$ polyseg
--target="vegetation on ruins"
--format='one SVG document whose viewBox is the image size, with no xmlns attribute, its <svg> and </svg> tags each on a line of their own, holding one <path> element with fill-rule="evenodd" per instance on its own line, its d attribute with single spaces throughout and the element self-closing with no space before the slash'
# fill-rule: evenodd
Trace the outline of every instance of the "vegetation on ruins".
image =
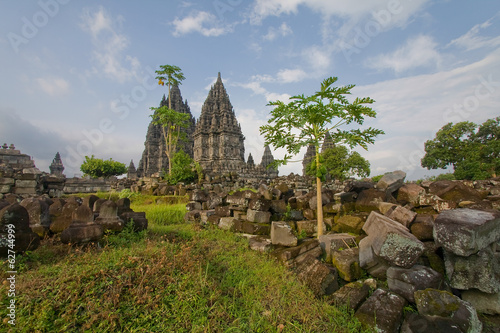
<svg viewBox="0 0 500 333">
<path fill-rule="evenodd" d="M 385 133 L 381 130 L 372 128 L 362 129 L 340 129 L 345 125 L 357 124 L 362 125 L 365 117 L 376 117 L 376 112 L 367 105 L 375 101 L 368 97 L 355 99 L 351 104 L 346 96 L 351 95 L 351 90 L 356 85 L 349 85 L 338 87 L 332 85 L 338 80 L 335 76 L 324 80 L 321 85 L 321 89 L 311 96 L 299 95 L 291 97 L 291 101 L 287 105 L 282 101 L 274 101 L 267 105 L 274 106 L 268 124 L 260 127 L 261 134 L 265 136 L 266 144 L 270 144 L 277 148 L 286 148 L 286 155 L 281 159 L 275 159 L 273 166 L 286 164 L 293 156 L 298 154 L 301 148 L 313 145 L 316 150 L 315 159 L 317 167 L 316 173 L 317 195 L 318 238 L 323 232 L 323 218 L 321 194 L 323 167 L 320 161 L 319 149 L 327 133 L 330 133 L 334 144 L 344 144 L 352 148 L 359 146 L 367 150 L 367 145 L 373 143 L 376 136 Z"/>
<path fill-rule="evenodd" d="M 369 161 L 362 157 L 359 153 L 354 151 L 350 152 L 348 148 L 342 145 L 338 145 L 327 149 L 319 154 L 319 161 L 322 168 L 320 169 L 322 181 L 325 181 L 328 175 L 333 179 L 341 180 L 342 181 L 352 176 L 367 177 L 370 175 L 370 165 Z M 307 166 L 306 171 L 309 176 L 316 176 L 316 161 L 314 158 Z"/>
<path fill-rule="evenodd" d="M 363 328 L 350 309 L 329 305 L 328 300 L 316 298 L 311 290 L 300 282 L 295 275 L 283 265 L 277 265 L 275 259 L 249 250 L 246 238 L 209 226 L 202 228 L 195 224 L 185 224 L 183 217 L 186 212 L 185 203 L 169 205 L 159 203 L 163 197 L 141 195 L 132 198 L 132 210 L 146 212 L 149 223 L 148 229 L 135 234 L 130 227 L 118 234 L 107 234 L 101 245 L 89 244 L 85 246 L 62 244 L 47 238 L 37 250 L 16 256 L 16 327 L 23 332 L 260 332 L 370 332 L 370 328 Z M 0 316 L 7 319 L 9 298 L 4 296 L 0 300 Z M 1 295 L 7 295 L 9 284 L 2 284 L 0 290 Z M 0 274 L 2 278 L 8 277 L 5 271 Z M 102 193 L 102 197 L 109 197 L 110 193 Z"/>
<path fill-rule="evenodd" d="M 193 159 L 186 153 L 182 150 L 180 150 L 173 155 L 171 163 L 171 172 L 165 177 L 169 184 L 175 185 L 180 182 L 184 182 L 189 183 L 195 180 L 197 176 Z"/>
<path fill-rule="evenodd" d="M 468 179 L 472 180 L 485 179 L 492 177 L 496 177 L 500 171 L 500 117 L 486 120 L 482 125 L 478 125 L 472 122 L 467 121 L 461 122 L 455 124 L 449 123 L 443 126 L 436 134 L 435 138 L 425 142 L 425 155 L 421 160 L 421 166 L 430 169 L 446 168 L 452 165 L 454 172 L 455 179 Z"/>
<path fill-rule="evenodd" d="M 167 83 L 168 91 L 168 97 L 169 105 L 167 106 L 153 107 L 149 108 L 155 112 L 151 115 L 154 124 L 161 125 L 163 136 L 165 140 L 165 152 L 168 158 L 169 174 L 170 176 L 172 169 L 172 159 L 177 150 L 177 144 L 184 134 L 180 129 L 188 127 L 190 118 L 189 114 L 181 113 L 172 109 L 171 100 L 171 87 L 180 85 L 185 78 L 180 68 L 172 65 L 161 65 L 159 70 L 154 72 L 159 75 L 155 78 L 158 80 L 158 84 L 163 86 Z"/>
<path fill-rule="evenodd" d="M 89 176 L 92 178 L 97 178 L 102 177 L 106 178 L 112 176 L 117 176 L 127 173 L 127 168 L 125 164 L 115 161 L 110 158 L 109 160 L 105 160 L 97 158 L 92 155 L 91 157 L 85 156 L 85 160 L 80 167 L 80 169 L 84 174 Z"/>
</svg>

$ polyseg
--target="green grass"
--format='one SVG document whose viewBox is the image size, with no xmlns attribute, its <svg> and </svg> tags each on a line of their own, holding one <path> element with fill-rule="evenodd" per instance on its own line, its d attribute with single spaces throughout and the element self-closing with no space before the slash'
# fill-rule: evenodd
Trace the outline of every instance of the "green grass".
<svg viewBox="0 0 500 333">
<path fill-rule="evenodd" d="M 247 240 L 234 234 L 214 228 L 203 228 L 194 224 L 185 224 L 179 216 L 186 210 L 178 204 L 172 206 L 135 204 L 134 209 L 142 208 L 146 211 L 151 228 L 137 235 L 128 229 L 117 235 L 109 234 L 98 244 L 74 247 L 61 244 L 54 240 L 45 240 L 40 248 L 16 259 L 23 267 L 17 278 L 17 317 L 16 332 L 285 332 L 363 332 L 361 326 L 348 311 L 339 309 L 315 298 L 311 291 L 302 285 L 291 272 L 268 256 L 249 250 Z M 0 286 L 0 317 L 5 318 L 8 301 L 6 285 Z M 9 327 L 4 321 L 2 330 Z"/>
</svg>

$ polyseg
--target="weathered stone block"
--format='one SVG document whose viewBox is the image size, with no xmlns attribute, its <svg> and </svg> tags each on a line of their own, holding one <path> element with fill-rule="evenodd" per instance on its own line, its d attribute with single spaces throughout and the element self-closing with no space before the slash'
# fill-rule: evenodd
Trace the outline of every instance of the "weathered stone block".
<svg viewBox="0 0 500 333">
<path fill-rule="evenodd" d="M 319 297 L 331 294 L 338 289 L 337 274 L 335 269 L 326 265 L 311 255 L 308 255 L 296 260 L 295 271 L 299 280 L 312 290 L 316 297 Z"/>
<path fill-rule="evenodd" d="M 0 185 L 0 194 L 10 193 L 11 189 L 11 185 Z"/>
<path fill-rule="evenodd" d="M 341 232 L 348 233 L 360 234 L 361 231 L 366 220 L 359 216 L 347 215 L 343 215 L 345 216 L 342 216 L 337 220 L 336 225 L 338 229 L 337 230 Z"/>
<path fill-rule="evenodd" d="M 239 220 L 234 220 L 233 229 L 232 227 L 231 231 L 239 233 L 251 234 L 254 235 L 269 235 L 270 231 L 271 225 L 267 223 L 266 224 L 249 222 L 247 221 L 241 220 L 237 219 Z"/>
<path fill-rule="evenodd" d="M 272 213 L 277 214 L 282 214 L 286 213 L 287 209 L 287 205 L 285 201 L 283 200 L 272 200 L 270 209 Z"/>
<path fill-rule="evenodd" d="M 434 240 L 433 234 L 434 224 L 434 220 L 432 215 L 421 214 L 417 214 L 417 215 L 414 221 L 411 225 L 410 229 L 412 234 L 416 237 L 421 241 L 427 241 Z"/>
<path fill-rule="evenodd" d="M 378 210 L 378 206 L 380 202 L 384 202 L 386 199 L 386 193 L 382 191 L 375 189 L 370 189 L 360 192 L 356 200 L 356 205 L 355 203 L 356 210 L 361 211 L 368 212 Z"/>
<path fill-rule="evenodd" d="M 380 289 L 376 289 L 373 293 L 359 308 L 354 315 L 362 323 L 374 327 L 378 332 L 397 333 L 401 324 L 403 308 L 407 303 L 403 297 L 386 290 Z"/>
<path fill-rule="evenodd" d="M 272 247 L 271 239 L 265 236 L 256 236 L 254 237 L 250 237 L 249 240 L 249 245 L 250 249 L 260 252 L 265 253 L 271 251 Z"/>
<path fill-rule="evenodd" d="M 500 292 L 492 294 L 482 292 L 478 290 L 468 290 L 462 292 L 461 296 L 462 300 L 470 303 L 478 312 L 491 315 L 500 315 Z"/>
<path fill-rule="evenodd" d="M 215 207 L 215 214 L 220 217 L 230 217 L 231 215 L 231 211 L 229 206 L 219 206 Z"/>
<path fill-rule="evenodd" d="M 15 179 L 13 178 L 0 178 L 0 185 L 14 185 L 15 183 Z"/>
<path fill-rule="evenodd" d="M 108 230 L 110 231 L 119 232 L 124 228 L 124 222 L 117 215 L 118 207 L 113 201 L 109 200 L 100 205 L 99 215 L 94 222 L 102 226 L 104 232 Z"/>
<path fill-rule="evenodd" d="M 423 290 L 428 288 L 441 289 L 443 285 L 443 276 L 429 267 L 418 265 L 416 265 L 408 269 L 396 267 L 390 267 L 387 271 L 387 282 L 390 290 L 404 297 L 408 302 L 415 303 L 414 292 L 418 290 Z"/>
<path fill-rule="evenodd" d="M 408 268 L 414 265 L 422 254 L 424 250 L 424 244 L 407 231 L 409 230 L 399 223 L 388 218 L 376 212 L 371 212 L 363 228 L 368 235 L 374 254 L 385 260 L 391 265 Z"/>
<path fill-rule="evenodd" d="M 434 289 L 417 290 L 414 294 L 417 307 L 420 315 L 433 319 L 439 317 L 451 322 L 454 326 L 459 328 L 461 332 L 482 332 L 482 324 L 479 320 L 475 309 L 469 303 L 464 301 L 448 292 Z"/>
<path fill-rule="evenodd" d="M 378 190 L 384 191 L 389 194 L 394 192 L 400 188 L 402 186 L 403 186 L 406 175 L 407 174 L 403 171 L 399 170 L 390 173 L 386 173 L 377 183 L 376 186 Z"/>
<path fill-rule="evenodd" d="M 29 226 L 29 215 L 27 210 L 22 206 L 16 203 L 4 207 L 0 211 L 0 257 L 7 257 L 9 250 L 13 250 L 17 252 L 23 252 L 29 250 L 34 250 L 40 245 L 40 237 L 32 231 Z M 9 233 L 9 229 L 13 231 L 13 233 Z"/>
<path fill-rule="evenodd" d="M 395 206 L 394 208 L 388 211 L 385 215 L 391 219 L 396 221 L 400 223 L 406 227 L 409 228 L 411 223 L 412 223 L 417 215 L 418 214 L 414 212 L 401 206 Z"/>
<path fill-rule="evenodd" d="M 339 250 L 357 246 L 356 241 L 354 237 L 346 233 L 338 233 L 334 234 L 321 235 L 319 238 L 320 245 L 323 251 L 326 255 L 326 261 L 329 262 L 332 260 L 332 253 Z"/>
<path fill-rule="evenodd" d="M 265 211 L 265 212 L 269 210 L 271 206 L 271 200 L 266 199 L 262 198 L 258 198 L 250 200 L 249 205 L 249 209 L 260 211 Z"/>
<path fill-rule="evenodd" d="M 292 230 L 289 224 L 280 220 L 279 222 L 272 222 L 271 229 L 271 243 L 275 245 L 280 245 L 284 246 L 291 247 L 297 246 L 298 241 L 297 237 L 293 234 Z"/>
<path fill-rule="evenodd" d="M 202 206 L 200 202 L 196 201 L 191 201 L 187 203 L 186 206 L 187 211 L 200 210 L 202 209 Z"/>
<path fill-rule="evenodd" d="M 147 229 L 148 227 L 148 221 L 146 217 L 145 212 L 135 212 L 131 211 L 129 212 L 125 212 L 120 215 L 120 218 L 124 221 L 124 225 L 126 226 L 130 223 L 133 223 L 134 226 L 133 229 L 135 232 L 139 232 Z"/>
<path fill-rule="evenodd" d="M 36 234 L 42 238 L 46 236 L 48 233 L 51 222 L 49 212 L 49 205 L 45 201 L 35 198 L 28 198 L 21 201 L 20 205 L 26 208 L 28 212 L 30 221 L 30 227 Z"/>
<path fill-rule="evenodd" d="M 443 212 L 437 217 L 434 223 L 434 231 L 433 231 L 435 242 L 440 245 L 446 250 L 461 256 L 468 256 L 481 250 L 500 239 L 500 212 L 474 210 L 465 208 L 463 209 L 456 209 Z"/>
<path fill-rule="evenodd" d="M 362 239 L 359 243 L 359 252 L 360 266 L 364 269 L 368 271 L 371 276 L 381 279 L 386 279 L 386 273 L 390 265 L 387 261 L 381 258 L 375 254 L 372 248 L 372 244 L 375 237 L 369 236 Z"/>
<path fill-rule="evenodd" d="M 267 211 L 259 211 L 251 209 L 247 209 L 247 220 L 251 222 L 260 223 L 270 223 L 271 213 Z"/>
<path fill-rule="evenodd" d="M 296 221 L 297 232 L 300 236 L 300 234 L 304 234 L 308 236 L 309 237 L 313 236 L 317 234 L 318 223 L 317 220 L 304 220 L 300 221 Z M 323 222 L 323 227 L 322 225 L 323 230 L 326 230 L 326 226 Z"/>
<path fill-rule="evenodd" d="M 321 256 L 322 252 L 321 248 L 317 239 L 307 239 L 300 242 L 296 247 L 285 247 L 279 248 L 272 252 L 271 254 L 279 260 L 287 265 L 291 265 L 295 259 L 305 255 L 311 255 L 316 258 Z"/>
<path fill-rule="evenodd" d="M 36 193 L 36 188 L 24 187 L 14 187 L 14 192 L 15 194 L 24 195 L 35 195 Z"/>
<path fill-rule="evenodd" d="M 226 203 L 233 205 L 236 205 L 246 207 L 248 206 L 248 200 L 240 195 L 228 195 L 226 198 Z"/>
<path fill-rule="evenodd" d="M 225 230 L 231 230 L 232 227 L 233 229 L 234 221 L 237 219 L 234 217 L 222 217 L 219 219 L 218 226 L 219 228 Z"/>
<path fill-rule="evenodd" d="M 329 297 L 329 301 L 332 305 L 341 306 L 347 306 L 353 310 L 357 310 L 360 305 L 366 300 L 368 296 L 370 291 L 370 287 L 366 284 L 361 281 L 356 281 L 347 284 L 342 287 L 336 291 Z"/>
<path fill-rule="evenodd" d="M 475 288 L 487 293 L 496 293 L 500 292 L 500 253 L 494 251 L 493 245 L 482 250 L 475 254 L 468 257 L 458 256 L 451 252 L 445 251 L 445 263 L 446 273 L 452 287 L 457 289 L 466 290 Z"/>
<path fill-rule="evenodd" d="M 339 251 L 332 253 L 332 263 L 337 269 L 339 276 L 344 280 L 350 282 L 358 279 L 362 276 L 362 271 L 360 267 L 359 258 L 359 248 L 352 248 Z"/>
<path fill-rule="evenodd" d="M 422 187 L 418 185 L 413 183 L 408 183 L 410 184 L 405 184 L 400 187 L 398 191 L 397 200 L 403 204 L 410 204 L 414 206 L 417 206 L 419 202 L 419 196 L 425 194 L 425 189 Z"/>
<path fill-rule="evenodd" d="M 51 214 L 52 220 L 50 227 L 51 233 L 60 233 L 64 230 L 69 227 L 72 221 L 72 215 L 75 210 L 80 206 L 76 201 L 69 201 L 61 208 L 60 213 L 57 210 L 61 203 L 57 201 L 49 207 L 49 214 Z"/>
<path fill-rule="evenodd" d="M 15 186 L 18 188 L 35 188 L 37 185 L 37 181 L 35 180 L 22 180 L 18 179 L 17 181 L 16 179 Z"/>
</svg>

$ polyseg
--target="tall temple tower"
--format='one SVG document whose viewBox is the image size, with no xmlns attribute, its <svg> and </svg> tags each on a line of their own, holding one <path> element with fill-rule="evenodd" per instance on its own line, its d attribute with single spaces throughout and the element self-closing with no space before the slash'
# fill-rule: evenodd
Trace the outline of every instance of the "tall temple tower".
<svg viewBox="0 0 500 333">
<path fill-rule="evenodd" d="M 202 107 L 200 118 L 197 122 L 194 133 L 194 160 L 200 163 L 201 167 L 208 173 L 233 172 L 239 172 L 246 167 L 244 155 L 245 150 L 244 145 L 244 137 L 241 130 L 241 127 L 237 120 L 228 95 L 222 82 L 220 71 L 216 82 L 212 87 Z"/>
<path fill-rule="evenodd" d="M 164 170 L 168 172 L 168 158 L 165 152 L 165 140 L 162 133 L 161 125 L 157 125 L 152 122 L 149 125 L 146 137 L 145 146 L 141 159 L 137 168 L 137 175 L 140 177 L 150 176 L 154 174 L 158 174 Z M 187 101 L 183 101 L 180 90 L 178 86 L 173 86 L 170 92 L 172 100 L 171 106 L 175 111 L 188 114 L 190 115 L 189 127 L 182 130 L 186 133 L 187 140 L 184 142 L 179 142 L 178 149 L 181 149 L 193 158 L 193 135 L 195 124 L 195 120 L 191 113 Z M 164 95 L 160 103 L 160 107 L 169 105 L 169 100 Z"/>
</svg>

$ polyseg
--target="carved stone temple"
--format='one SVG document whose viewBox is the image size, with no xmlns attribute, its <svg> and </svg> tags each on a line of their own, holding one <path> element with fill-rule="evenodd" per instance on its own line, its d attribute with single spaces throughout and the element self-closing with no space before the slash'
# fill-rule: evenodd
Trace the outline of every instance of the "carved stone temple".
<svg viewBox="0 0 500 333">
<path fill-rule="evenodd" d="M 153 120 L 149 125 L 146 136 L 145 147 L 140 161 L 136 171 L 138 177 L 157 175 L 157 176 L 164 170 L 168 170 L 168 159 L 165 152 L 165 148 L 166 144 L 163 135 L 161 125 L 154 124 Z M 192 135 L 194 131 L 195 124 L 195 120 L 190 111 L 187 101 L 183 101 L 180 90 L 177 86 L 173 86 L 170 92 L 172 100 L 171 106 L 175 111 L 188 114 L 190 115 L 190 123 L 189 127 L 185 129 L 187 140 L 184 142 L 180 142 L 179 149 L 183 149 L 190 157 L 193 157 L 193 140 Z M 169 100 L 164 95 L 160 103 L 160 107 L 169 105 Z"/>
<path fill-rule="evenodd" d="M 210 176 L 228 173 L 236 173 L 243 178 L 274 178 L 278 176 L 277 169 L 265 168 L 274 160 L 270 149 L 266 145 L 261 164 L 256 164 L 250 154 L 246 163 L 245 159 L 245 149 L 244 142 L 245 138 L 242 133 L 240 124 L 237 120 L 227 92 L 223 84 L 220 72 L 216 81 L 211 88 L 201 110 L 200 118 L 196 121 L 192 117 L 192 126 L 186 129 L 187 141 L 178 149 L 182 149 L 201 165 L 205 174 Z M 160 126 L 150 123 L 146 137 L 145 148 L 137 170 L 137 175 L 141 177 L 157 175 L 164 170 L 168 170 L 168 160 L 164 151 L 165 143 Z M 172 108 L 177 111 L 191 114 L 187 101 L 183 102 L 179 88 L 175 87 L 171 90 L 172 102 Z M 164 97 L 160 105 L 168 105 L 168 100 Z"/>
</svg>

